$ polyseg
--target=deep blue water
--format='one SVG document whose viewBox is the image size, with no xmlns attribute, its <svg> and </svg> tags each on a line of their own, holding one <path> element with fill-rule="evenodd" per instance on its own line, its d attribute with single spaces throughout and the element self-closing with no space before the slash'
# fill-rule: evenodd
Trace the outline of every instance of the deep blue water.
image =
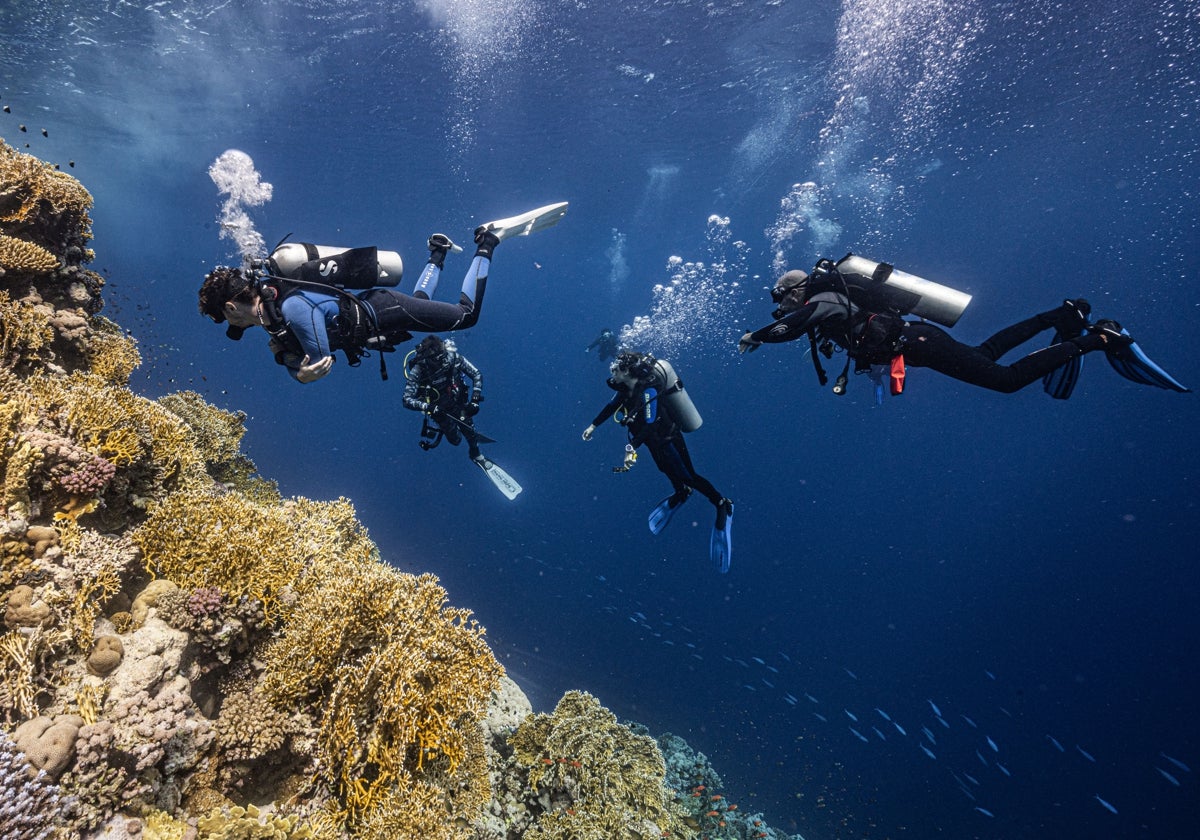
<svg viewBox="0 0 1200 840">
<path fill-rule="evenodd" d="M 769 319 L 767 288 L 779 270 L 857 251 L 975 295 L 953 334 L 968 342 L 1077 294 L 1125 324 L 1157 361 L 1194 386 L 1200 132 L 1200 4 L 1189 2 L 645 2 L 395 2 L 101 2 L 8 0 L 0 19 L 0 136 L 68 169 L 95 194 L 95 268 L 110 279 L 107 314 L 138 334 L 146 361 L 132 385 L 152 397 L 184 387 L 251 417 L 244 449 L 287 494 L 351 498 L 390 563 L 440 575 L 453 603 L 475 609 L 498 655 L 541 711 L 572 687 L 590 690 L 619 715 L 682 735 L 714 762 L 733 801 L 804 837 L 1193 837 L 1200 833 L 1198 780 L 1162 754 L 1200 770 L 1197 695 L 1198 399 L 1130 384 L 1094 355 L 1072 400 L 1053 402 L 1037 386 L 1003 397 L 910 368 L 907 393 L 876 408 L 861 377 L 841 399 L 817 386 L 802 341 L 738 357 L 736 337 Z M 196 313 L 195 292 L 207 268 L 238 257 L 217 226 L 221 198 L 206 170 L 228 148 L 246 151 L 274 196 L 249 214 L 261 236 L 399 249 L 414 280 L 432 231 L 466 241 L 475 224 L 556 200 L 572 202 L 562 225 L 498 248 L 482 322 L 457 344 L 484 371 L 487 399 L 478 420 L 494 456 L 527 490 L 511 504 L 457 450 L 418 450 L 419 416 L 402 410 L 399 356 L 384 384 L 373 361 L 302 388 L 275 367 L 254 333 L 235 346 Z M 624 440 L 613 426 L 585 445 L 578 434 L 608 397 L 605 366 L 583 350 L 601 328 L 635 324 L 638 343 L 675 363 L 706 422 L 688 441 L 698 469 L 736 502 L 733 569 L 722 577 L 707 566 L 711 508 L 697 496 L 656 539 L 644 517 L 670 489 L 648 460 L 614 476 Z M 450 299 L 469 260 L 451 257 L 439 297 Z"/>
</svg>

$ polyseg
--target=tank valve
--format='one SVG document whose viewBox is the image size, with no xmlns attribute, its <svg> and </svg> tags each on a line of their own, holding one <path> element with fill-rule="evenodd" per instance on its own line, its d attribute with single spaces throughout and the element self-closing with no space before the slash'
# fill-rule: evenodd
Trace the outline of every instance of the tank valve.
<svg viewBox="0 0 1200 840">
<path fill-rule="evenodd" d="M 847 376 L 844 373 L 838 376 L 832 389 L 833 393 L 840 396 L 845 394 L 848 380 Z"/>
</svg>

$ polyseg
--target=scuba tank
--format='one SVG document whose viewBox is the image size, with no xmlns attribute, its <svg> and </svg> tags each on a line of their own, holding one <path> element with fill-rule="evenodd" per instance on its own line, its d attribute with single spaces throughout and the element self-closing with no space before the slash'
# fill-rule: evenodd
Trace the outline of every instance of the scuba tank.
<svg viewBox="0 0 1200 840">
<path fill-rule="evenodd" d="M 654 361 L 652 369 L 653 385 L 657 390 L 660 405 L 681 430 L 688 433 L 696 431 L 702 424 L 702 418 L 684 387 L 682 381 L 670 363 L 665 360 L 659 359 Z"/>
<path fill-rule="evenodd" d="M 290 242 L 279 245 L 268 258 L 271 274 L 284 278 L 335 286 L 340 288 L 361 289 L 398 285 L 403 273 L 403 263 L 399 253 L 370 247 L 348 249 L 339 247 Z"/>
<path fill-rule="evenodd" d="M 899 270 L 886 263 L 879 263 L 858 255 L 848 254 L 836 263 L 836 269 L 849 287 L 857 287 L 869 295 L 883 301 L 898 314 L 911 314 L 930 320 L 947 327 L 953 327 L 971 300 L 971 295 Z"/>
</svg>

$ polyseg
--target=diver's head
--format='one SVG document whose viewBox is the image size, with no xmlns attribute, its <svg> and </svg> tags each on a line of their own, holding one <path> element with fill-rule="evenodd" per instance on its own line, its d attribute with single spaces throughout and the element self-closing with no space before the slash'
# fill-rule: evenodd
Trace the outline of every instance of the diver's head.
<svg viewBox="0 0 1200 840">
<path fill-rule="evenodd" d="M 771 298 L 778 306 L 775 312 L 775 317 L 779 318 L 799 308 L 804 302 L 808 281 L 808 275 L 804 270 L 794 269 L 788 271 L 778 279 L 771 291 Z"/>
<path fill-rule="evenodd" d="M 623 350 L 617 354 L 610 366 L 610 372 L 614 380 L 629 384 L 648 378 L 652 373 L 655 360 L 652 355 L 627 350 Z"/>
<path fill-rule="evenodd" d="M 247 327 L 262 323 L 261 313 L 256 312 L 260 299 L 256 284 L 238 268 L 218 266 L 206 276 L 199 292 L 199 311 L 216 323 L 228 322 L 226 334 L 230 339 L 239 340 Z"/>
<path fill-rule="evenodd" d="M 415 362 L 423 364 L 434 364 L 440 362 L 447 354 L 447 342 L 438 336 L 429 334 L 419 342 L 416 348 Z"/>
</svg>

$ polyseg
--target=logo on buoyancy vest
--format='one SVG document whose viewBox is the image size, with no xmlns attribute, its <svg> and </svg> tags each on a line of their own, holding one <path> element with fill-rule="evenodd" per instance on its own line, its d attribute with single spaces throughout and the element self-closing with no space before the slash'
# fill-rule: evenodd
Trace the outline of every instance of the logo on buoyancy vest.
<svg viewBox="0 0 1200 840">
<path fill-rule="evenodd" d="M 334 274 L 336 274 L 339 269 L 338 263 L 332 259 L 323 262 L 319 265 L 318 270 L 321 276 L 327 278 Z"/>
</svg>

